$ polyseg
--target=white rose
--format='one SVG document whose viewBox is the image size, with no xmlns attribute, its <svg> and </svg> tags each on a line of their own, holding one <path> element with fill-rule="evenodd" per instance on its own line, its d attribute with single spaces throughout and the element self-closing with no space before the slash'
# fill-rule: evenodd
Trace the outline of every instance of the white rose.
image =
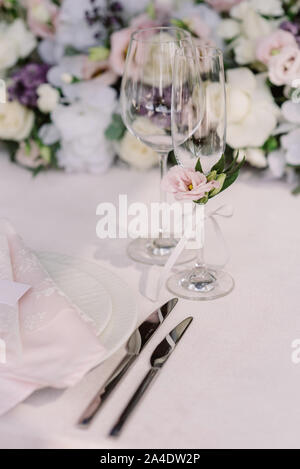
<svg viewBox="0 0 300 469">
<path fill-rule="evenodd" d="M 284 14 L 284 11 L 282 7 L 282 1 L 280 0 L 250 0 L 250 4 L 254 10 L 261 14 L 262 15 L 278 17 Z"/>
<path fill-rule="evenodd" d="M 13 23 L 9 24 L 3 23 L 0 24 L 0 70 L 6 69 L 15 65 L 19 58 L 25 58 L 31 53 L 36 46 L 36 40 L 33 34 L 27 29 L 23 19 L 16 19 Z"/>
<path fill-rule="evenodd" d="M 259 148 L 245 148 L 247 149 L 243 149 L 239 150 L 239 156 L 238 160 L 240 161 L 245 157 L 246 160 L 251 166 L 259 168 L 266 168 L 268 164 L 266 156 L 263 150 Z M 237 153 L 236 151 L 235 154 Z"/>
<path fill-rule="evenodd" d="M 158 163 L 158 154 L 152 149 L 139 140 L 133 135 L 127 131 L 126 131 L 118 149 L 118 153 L 120 158 L 136 168 L 144 170 L 150 168 Z M 138 134 L 149 135 L 159 132 L 159 134 L 163 135 L 164 131 L 153 124 L 145 118 L 141 117 L 136 120 L 133 126 L 133 131 Z"/>
<path fill-rule="evenodd" d="M 241 32 L 240 24 L 236 21 L 233 19 L 226 19 L 222 21 L 221 22 L 217 29 L 218 34 L 224 39 L 228 40 L 234 38 L 234 37 L 239 35 Z"/>
<path fill-rule="evenodd" d="M 243 65 L 250 63 L 255 61 L 256 57 L 255 50 L 255 43 L 251 39 L 247 39 L 241 36 L 234 43 L 234 47 L 235 59 L 238 64 Z"/>
<path fill-rule="evenodd" d="M 8 140 L 21 141 L 27 138 L 31 131 L 34 121 L 34 114 L 32 111 L 18 103 L 16 100 L 12 102 L 8 102 L 4 104 L 0 104 L 0 139 Z"/>
<path fill-rule="evenodd" d="M 261 37 L 270 34 L 275 27 L 275 22 L 267 20 L 260 15 L 251 4 L 250 1 L 245 0 L 232 8 L 231 15 L 234 19 L 239 21 L 240 35 L 234 42 L 232 46 L 234 50 L 237 63 L 241 65 L 251 63 L 256 60 L 256 56 L 255 52 L 257 40 Z"/>
<path fill-rule="evenodd" d="M 102 173 L 106 171 L 112 163 L 114 158 L 114 152 L 112 147 L 105 137 L 105 131 L 111 119 L 111 114 L 116 106 L 116 92 L 111 88 L 98 85 L 92 81 L 81 84 L 73 90 L 72 95 L 75 101 L 67 106 L 58 104 L 51 115 L 54 126 L 60 133 L 61 148 L 57 154 L 59 166 L 63 167 L 69 172 L 74 172 L 85 171 L 95 173 Z"/>
<path fill-rule="evenodd" d="M 266 74 L 259 74 L 255 75 L 247 68 L 227 70 L 227 118 L 228 122 L 227 131 L 227 142 L 233 148 L 237 149 L 251 147 L 261 147 L 271 134 L 277 125 L 277 119 L 280 114 L 279 108 L 275 105 L 274 100 L 269 89 L 265 83 Z"/>
<path fill-rule="evenodd" d="M 44 113 L 48 113 L 53 111 L 57 105 L 59 101 L 59 97 L 60 97 L 58 90 L 54 88 L 50 85 L 46 83 L 41 85 L 37 88 L 38 101 L 37 99 L 37 105 L 40 111 Z"/>
<path fill-rule="evenodd" d="M 47 23 L 51 22 L 51 16 L 48 9 L 47 9 L 45 5 L 41 4 L 36 4 L 38 5 L 33 6 L 31 10 L 31 14 L 34 19 L 40 23 Z"/>
</svg>

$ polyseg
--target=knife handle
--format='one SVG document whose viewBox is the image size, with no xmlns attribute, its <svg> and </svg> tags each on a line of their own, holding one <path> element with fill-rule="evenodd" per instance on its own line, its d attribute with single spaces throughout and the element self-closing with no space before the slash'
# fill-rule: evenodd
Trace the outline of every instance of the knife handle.
<svg viewBox="0 0 300 469">
<path fill-rule="evenodd" d="M 137 389 L 125 408 L 110 432 L 110 436 L 118 436 L 122 430 L 123 426 L 134 409 L 139 402 L 152 381 L 155 377 L 159 369 L 160 368 L 151 368 Z"/>
<path fill-rule="evenodd" d="M 106 381 L 89 404 L 78 420 L 78 424 L 84 428 L 88 427 L 99 410 L 102 406 L 105 401 L 125 374 L 136 358 L 137 355 L 127 354 L 118 365 L 113 372 Z"/>
</svg>

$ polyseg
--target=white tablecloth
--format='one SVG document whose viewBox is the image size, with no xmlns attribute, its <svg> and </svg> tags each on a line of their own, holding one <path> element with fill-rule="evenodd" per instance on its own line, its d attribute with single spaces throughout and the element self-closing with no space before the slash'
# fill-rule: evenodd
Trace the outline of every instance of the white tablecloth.
<svg viewBox="0 0 300 469">
<path fill-rule="evenodd" d="M 235 277 L 236 287 L 229 296 L 212 302 L 200 303 L 182 300 L 148 345 L 140 358 L 88 430 L 77 429 L 74 424 L 85 405 L 121 358 L 122 350 L 92 372 L 76 387 L 63 391 L 47 389 L 36 393 L 0 419 L 0 447 L 53 448 L 233 448 L 300 447 L 300 365 L 291 363 L 292 341 L 300 337 L 300 198 L 293 197 L 284 183 L 267 181 L 244 171 L 239 183 L 211 202 L 211 209 L 225 202 L 234 204 L 235 212 L 233 219 L 222 221 L 222 229 L 231 249 L 231 260 L 226 269 Z M 157 170 L 142 173 L 115 166 L 106 176 L 84 175 L 71 175 L 55 172 L 44 173 L 34 178 L 26 171 L 10 163 L 4 155 L 0 155 L 0 216 L 9 217 L 29 245 L 36 250 L 57 251 L 99 262 L 126 279 L 136 297 L 140 321 L 156 306 L 138 292 L 148 267 L 132 263 L 126 256 L 124 243 L 98 240 L 96 236 L 96 205 L 103 201 L 117 201 L 119 193 L 128 193 L 130 201 L 152 201 L 155 193 Z M 187 315 L 194 315 L 194 321 L 187 334 L 119 438 L 115 440 L 106 437 L 112 424 L 147 369 L 149 358 L 154 347 L 172 327 Z M 162 301 L 171 297 L 166 289 L 162 296 Z"/>
</svg>

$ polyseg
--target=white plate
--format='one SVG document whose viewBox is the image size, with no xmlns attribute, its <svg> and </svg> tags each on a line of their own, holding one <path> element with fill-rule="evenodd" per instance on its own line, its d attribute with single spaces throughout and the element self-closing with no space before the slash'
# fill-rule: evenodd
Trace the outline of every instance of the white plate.
<svg viewBox="0 0 300 469">
<path fill-rule="evenodd" d="M 111 317 L 105 329 L 99 336 L 99 340 L 106 350 L 106 354 L 102 357 L 101 362 L 105 360 L 123 345 L 127 340 L 136 326 L 137 320 L 137 312 L 135 303 L 132 295 L 126 283 L 113 273 L 98 264 L 75 258 L 55 253 L 39 253 L 38 255 L 41 261 L 47 270 L 55 269 L 55 271 L 65 271 L 69 269 L 74 269 L 85 273 L 97 281 L 98 285 L 101 285 L 108 294 L 111 300 Z M 86 314 L 89 311 L 85 310 Z"/>
</svg>

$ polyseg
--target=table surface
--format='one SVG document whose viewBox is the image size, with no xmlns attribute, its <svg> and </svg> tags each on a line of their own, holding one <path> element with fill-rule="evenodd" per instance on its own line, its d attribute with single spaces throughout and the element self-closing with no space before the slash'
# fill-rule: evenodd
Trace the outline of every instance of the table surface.
<svg viewBox="0 0 300 469">
<path fill-rule="evenodd" d="M 123 349 L 91 372 L 75 387 L 65 390 L 43 389 L 0 418 L 0 447 L 7 448 L 293 448 L 300 448 L 300 366 L 292 363 L 292 342 L 300 337 L 299 289 L 300 283 L 299 263 L 300 251 L 300 199 L 291 195 L 288 186 L 281 182 L 268 180 L 245 170 L 238 183 L 210 203 L 212 209 L 223 203 L 234 204 L 234 218 L 221 220 L 222 228 L 231 250 L 231 259 L 227 266 L 236 281 L 235 289 L 229 296 L 210 302 L 193 302 L 181 300 L 157 333 L 134 366 L 88 430 L 77 429 L 74 423 L 85 405 L 108 376 L 123 355 Z M 128 194 L 129 202 L 154 200 L 158 175 L 156 169 L 143 173 L 117 165 L 106 175 L 74 175 L 57 172 L 43 173 L 34 178 L 25 170 L 10 163 L 5 154 L 0 154 L 0 216 L 8 217 L 32 249 L 61 252 L 94 261 L 109 268 L 125 279 L 136 298 L 140 321 L 157 306 L 142 295 L 140 289 L 149 267 L 133 263 L 127 258 L 124 241 L 100 240 L 96 237 L 96 206 L 103 201 L 117 202 L 119 193 Z M 191 314 L 195 320 L 180 345 L 132 417 L 121 437 L 115 440 L 107 437 L 108 430 L 148 368 L 149 358 L 154 347 L 176 323 Z M 164 288 L 160 302 L 172 297 Z M 212 241 L 207 257 L 214 256 Z"/>
</svg>

